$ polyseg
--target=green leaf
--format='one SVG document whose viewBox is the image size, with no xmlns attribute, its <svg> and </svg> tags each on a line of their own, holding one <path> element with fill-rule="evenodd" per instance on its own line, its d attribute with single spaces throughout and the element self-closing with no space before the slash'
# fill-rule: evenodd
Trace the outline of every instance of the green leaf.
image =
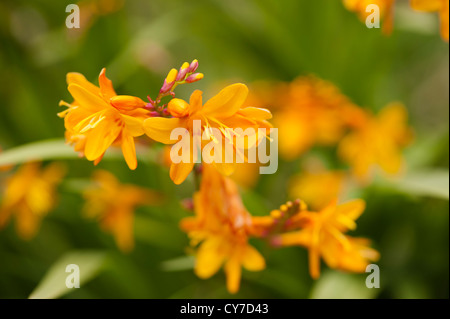
<svg viewBox="0 0 450 319">
<path fill-rule="evenodd" d="M 164 271 L 176 271 L 191 270 L 194 268 L 195 262 L 195 257 L 193 256 L 183 256 L 177 258 L 165 261 L 161 263 L 161 269 Z"/>
<path fill-rule="evenodd" d="M 72 147 L 66 144 L 64 139 L 52 139 L 50 140 L 45 140 L 19 146 L 0 153 L 0 166 L 4 166 L 21 164 L 26 162 L 65 159 L 80 159 L 79 154 L 74 151 Z M 137 153 L 138 159 L 144 163 L 157 162 L 157 154 L 155 150 L 150 148 L 137 147 Z M 123 159 L 120 149 L 116 148 L 110 148 L 105 155 L 103 159 Z"/>
<path fill-rule="evenodd" d="M 364 275 L 356 274 L 348 274 L 336 271 L 327 271 L 316 282 L 312 289 L 310 299 L 368 299 L 375 298 L 379 290 L 376 288 L 367 288 L 365 281 L 366 277 Z"/>
<path fill-rule="evenodd" d="M 36 142 L 16 147 L 9 150 L 6 150 L 0 154 L 0 166 L 13 165 L 31 161 L 41 161 L 51 159 L 55 159 L 78 158 L 78 154 L 69 146 L 65 143 L 64 139 L 51 139 L 53 140 L 48 140 Z"/>
<path fill-rule="evenodd" d="M 67 288 L 66 283 L 66 278 L 71 274 L 66 272 L 67 265 L 73 264 L 78 265 L 80 276 L 80 288 L 82 289 L 83 284 L 93 279 L 100 271 L 104 263 L 105 255 L 103 252 L 93 251 L 73 251 L 64 255 L 54 263 L 42 280 L 30 295 L 29 299 L 51 299 L 58 298 L 72 291 L 77 288 Z"/>
<path fill-rule="evenodd" d="M 413 172 L 400 179 L 392 181 L 390 184 L 399 190 L 414 195 L 435 197 L 449 200 L 449 170 L 437 169 L 431 170 Z"/>
</svg>

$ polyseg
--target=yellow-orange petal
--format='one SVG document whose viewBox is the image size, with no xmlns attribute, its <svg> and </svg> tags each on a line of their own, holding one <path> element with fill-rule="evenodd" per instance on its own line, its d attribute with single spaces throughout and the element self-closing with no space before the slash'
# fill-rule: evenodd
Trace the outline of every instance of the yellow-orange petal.
<svg viewBox="0 0 450 319">
<path fill-rule="evenodd" d="M 244 251 L 244 255 L 242 260 L 242 264 L 245 269 L 252 271 L 259 271 L 264 269 L 265 267 L 265 262 L 264 258 L 253 246 L 247 245 Z"/>
<path fill-rule="evenodd" d="M 135 170 L 137 167 L 137 162 L 135 144 L 134 139 L 130 134 L 123 132 L 122 133 L 121 147 L 123 155 L 128 166 L 131 170 Z"/>
<path fill-rule="evenodd" d="M 248 90 L 247 86 L 241 83 L 236 83 L 228 86 L 222 90 L 215 96 L 206 102 L 202 109 L 205 114 L 217 118 L 227 118 L 233 115 L 238 111 L 245 101 L 248 94 Z"/>
<path fill-rule="evenodd" d="M 177 142 L 177 140 L 170 140 L 171 132 L 176 128 L 181 128 L 185 127 L 184 123 L 181 119 L 177 118 L 171 118 L 153 117 L 145 120 L 143 124 L 143 127 L 145 134 L 154 140 L 160 142 L 164 144 L 173 144 Z"/>
<path fill-rule="evenodd" d="M 449 42 L 449 1 L 447 0 L 448 1 L 443 1 L 443 3 L 442 7 L 440 11 L 440 21 L 441 27 L 440 25 L 441 37 L 447 42 Z"/>
<path fill-rule="evenodd" d="M 238 259 L 235 257 L 233 257 L 225 264 L 226 282 L 229 293 L 234 294 L 238 292 L 239 290 L 241 278 L 242 269 Z"/>
<path fill-rule="evenodd" d="M 219 270 L 223 263 L 226 257 L 224 253 L 223 249 L 221 249 L 222 241 L 218 238 L 211 238 L 203 242 L 197 251 L 196 260 L 194 271 L 197 276 L 203 279 L 209 278 L 213 275 Z"/>
<path fill-rule="evenodd" d="M 239 114 L 248 118 L 255 120 L 267 120 L 272 118 L 272 114 L 271 113 L 268 109 L 262 108 L 251 107 L 247 107 L 239 110 Z"/>
<path fill-rule="evenodd" d="M 69 84 L 68 89 L 74 99 L 78 102 L 79 106 L 88 110 L 94 113 L 112 107 L 108 104 L 101 98 L 97 95 L 95 95 L 83 87 L 77 84 Z"/>
<path fill-rule="evenodd" d="M 172 162 L 170 169 L 170 177 L 174 183 L 178 185 L 182 183 L 187 177 L 189 175 L 193 168 L 195 163 L 194 162 L 190 163 L 185 163 L 181 162 L 176 164 Z"/>
<path fill-rule="evenodd" d="M 359 218 L 359 217 L 363 212 L 365 210 L 366 204 L 364 200 L 360 199 L 356 199 L 339 205 L 336 208 L 335 212 L 336 216 L 342 216 L 340 215 L 347 217 L 350 221 L 354 221 Z M 353 229 L 355 228 L 354 224 L 349 222 L 347 223 L 343 222 L 343 227 L 345 223 L 345 225 L 346 229 Z"/>
<path fill-rule="evenodd" d="M 190 107 L 189 111 L 189 115 L 191 115 L 196 112 L 200 110 L 202 107 L 202 96 L 203 92 L 199 90 L 196 90 L 191 94 L 189 103 Z"/>
<path fill-rule="evenodd" d="M 430 12 L 437 11 L 441 8 L 442 4 L 446 1 L 438 0 L 411 0 L 411 7 L 416 10 L 421 11 L 425 11 Z"/>
<path fill-rule="evenodd" d="M 95 95 L 99 95 L 100 91 L 100 88 L 88 81 L 85 77 L 85 76 L 79 73 L 75 72 L 71 72 L 66 74 L 66 80 L 68 85 L 72 84 L 76 84 L 84 88 L 90 92 Z"/>
<path fill-rule="evenodd" d="M 144 134 L 143 124 L 143 120 L 139 118 L 135 118 L 137 117 L 121 114 L 121 116 L 129 133 L 130 134 L 134 137 L 136 137 L 140 136 Z"/>
<path fill-rule="evenodd" d="M 84 152 L 85 156 L 89 161 L 93 161 L 100 157 L 109 148 L 119 135 L 121 128 L 120 126 L 103 121 L 95 127 L 96 128 L 88 132 L 86 140 L 86 146 Z"/>
<path fill-rule="evenodd" d="M 103 68 L 100 73 L 99 78 L 100 91 L 103 97 L 107 100 L 111 98 L 116 95 L 116 93 L 113 87 L 111 80 L 106 77 L 106 70 L 107 69 Z"/>
</svg>

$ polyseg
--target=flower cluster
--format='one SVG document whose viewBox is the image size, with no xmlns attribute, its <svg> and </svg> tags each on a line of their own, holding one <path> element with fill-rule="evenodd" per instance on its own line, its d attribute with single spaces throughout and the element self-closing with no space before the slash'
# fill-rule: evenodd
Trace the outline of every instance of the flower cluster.
<svg viewBox="0 0 450 319">
<path fill-rule="evenodd" d="M 134 96 L 117 94 L 104 69 L 100 72 L 97 87 L 79 73 L 69 73 L 67 77 L 68 89 L 74 99 L 73 103 L 59 102 L 68 108 L 57 115 L 64 119 L 66 140 L 82 156 L 97 165 L 110 147 L 120 147 L 128 167 L 132 170 L 137 169 L 136 142 L 141 137 L 165 144 L 159 157 L 163 165 L 170 167 L 170 177 L 175 184 L 181 184 L 192 171 L 197 182 L 195 194 L 182 203 L 195 214 L 181 220 L 180 226 L 190 239 L 190 250 L 196 257 L 194 273 L 202 279 L 210 278 L 223 266 L 226 276 L 226 287 L 231 294 L 239 290 L 243 268 L 250 271 L 262 271 L 266 266 L 265 257 L 250 243 L 250 239 L 259 240 L 273 248 L 288 246 L 301 246 L 309 251 L 310 274 L 314 278 L 319 278 L 321 258 L 331 268 L 354 272 L 363 272 L 368 264 L 379 257 L 377 251 L 369 247 L 369 239 L 351 237 L 346 233 L 356 228 L 355 220 L 364 212 L 365 202 L 360 200 L 337 204 L 345 175 L 343 171 L 316 170 L 292 177 L 289 195 L 295 199 L 270 212 L 267 216 L 253 216 L 244 206 L 237 184 L 249 186 L 255 180 L 251 176 L 260 163 L 248 163 L 246 151 L 270 140 L 265 132 L 271 129 L 272 112 L 261 106 L 273 105 L 275 116 L 273 121 L 280 130 L 279 143 L 281 153 L 286 159 L 294 160 L 315 145 L 336 146 L 338 155 L 351 166 L 357 178 L 366 178 L 375 163 L 391 174 L 400 169 L 401 159 L 400 148 L 407 144 L 411 135 L 406 123 L 406 112 L 400 104 L 389 105 L 376 116 L 355 105 L 332 84 L 314 77 L 301 77 L 290 83 L 272 83 L 269 88 L 257 89 L 250 96 L 247 86 L 241 83 L 229 85 L 203 104 L 203 91 L 195 90 L 187 101 L 176 97 L 174 90 L 179 85 L 193 83 L 203 78 L 203 74 L 197 72 L 198 60 L 169 71 L 155 99 L 147 97 L 148 102 Z M 130 184 L 123 184 L 112 174 L 103 170 L 96 170 L 89 187 L 83 190 L 85 216 L 98 221 L 103 230 L 113 235 L 117 245 L 122 252 L 130 252 L 134 246 L 134 211 L 138 206 L 159 204 L 163 194 Z M 0 226 L 4 226 L 14 213 L 17 218 L 18 233 L 28 239 L 36 233 L 40 219 L 53 208 L 55 201 L 55 188 L 62 178 L 64 171 L 56 164 L 51 164 L 41 171 L 38 164 L 25 164 L 10 180 L 0 211 Z M 179 163 L 173 160 L 173 154 L 178 154 L 180 140 L 192 145 Z M 232 149 L 234 162 L 225 161 L 226 148 Z M 203 156 L 205 150 L 217 152 L 208 162 Z M 181 129 L 183 135 L 174 137 L 173 131 Z M 237 129 L 246 130 L 246 134 L 235 133 Z M 230 177 L 236 171 L 243 174 Z M 219 147 L 210 149 L 210 143 Z"/>
<path fill-rule="evenodd" d="M 362 108 L 353 103 L 332 84 L 328 82 L 311 76 L 297 78 L 291 83 L 282 83 L 274 86 L 274 93 L 280 97 L 277 101 L 260 99 L 255 101 L 263 105 L 269 102 L 276 103 L 273 120 L 274 124 L 279 130 L 279 147 L 281 156 L 287 160 L 296 160 L 308 150 L 315 146 L 337 146 L 337 156 L 344 162 L 350 165 L 354 177 L 361 182 L 369 182 L 374 168 L 379 167 L 388 174 L 394 175 L 401 171 L 403 164 L 401 150 L 411 142 L 413 134 L 411 128 L 407 125 L 408 115 L 406 109 L 402 104 L 397 102 L 389 104 L 380 111 L 378 115 L 374 115 L 371 111 Z M 267 90 L 264 86 L 256 85 L 255 89 L 256 95 L 262 89 Z"/>
</svg>

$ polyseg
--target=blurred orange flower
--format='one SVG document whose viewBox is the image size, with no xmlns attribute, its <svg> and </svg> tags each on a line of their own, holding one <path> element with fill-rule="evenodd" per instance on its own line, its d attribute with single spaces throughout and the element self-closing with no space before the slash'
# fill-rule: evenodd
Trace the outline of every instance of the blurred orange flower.
<svg viewBox="0 0 450 319">
<path fill-rule="evenodd" d="M 123 252 L 130 252 L 134 247 L 133 229 L 134 227 L 134 211 L 137 205 L 147 205 L 159 203 L 161 195 L 156 192 L 128 184 L 121 184 L 114 175 L 106 171 L 98 170 L 93 175 L 94 186 L 87 189 L 84 193 L 84 197 L 86 201 L 84 209 L 85 215 L 89 218 L 95 218 L 99 220 L 101 226 L 104 230 L 113 234 L 117 245 Z"/>
<path fill-rule="evenodd" d="M 332 145 L 339 141 L 345 131 L 346 126 L 350 125 L 347 115 L 351 110 L 358 110 L 357 106 L 353 105 L 332 83 L 310 76 L 308 77 L 300 77 L 293 81 L 289 86 L 289 90 L 281 95 L 279 103 L 281 106 L 274 115 L 274 126 L 279 129 L 279 147 L 280 153 L 285 159 L 290 160 L 297 158 L 316 143 L 322 145 Z"/>
<path fill-rule="evenodd" d="M 53 208 L 56 202 L 56 194 L 55 189 L 62 179 L 65 174 L 65 169 L 60 163 L 53 163 L 41 170 L 40 163 L 26 163 L 19 168 L 16 173 L 8 179 L 5 192 L 0 207 L 0 228 L 4 228 L 13 215 L 16 219 L 16 226 L 17 232 L 22 239 L 29 240 L 35 236 L 39 228 L 41 221 Z"/>
<path fill-rule="evenodd" d="M 300 198 L 307 203 L 312 209 L 322 209 L 331 202 L 334 198 L 338 198 L 343 189 L 345 174 L 343 171 L 328 171 L 324 170 L 313 170 L 305 171 L 292 177 L 289 182 L 289 194 L 291 198 Z"/>
<path fill-rule="evenodd" d="M 188 217 L 183 219 L 180 224 L 181 228 L 188 233 L 193 246 L 198 245 L 196 256 L 195 273 L 202 279 L 209 278 L 219 270 L 223 264 L 227 278 L 227 288 L 230 293 L 235 293 L 239 290 L 241 275 L 241 266 L 251 271 L 259 271 L 265 268 L 265 261 L 261 254 L 252 246 L 248 242 L 252 218 L 244 207 L 236 185 L 232 180 L 219 174 L 211 165 L 204 164 L 200 189 L 194 196 L 195 217 Z"/>
<path fill-rule="evenodd" d="M 149 116 L 149 112 L 143 108 L 147 104 L 139 98 L 131 96 L 116 95 L 111 82 L 105 75 L 105 69 L 102 70 L 99 76 L 99 88 L 86 80 L 84 76 L 78 73 L 67 73 L 68 89 L 75 101 L 71 104 L 61 101 L 59 105 L 66 105 L 69 109 L 57 115 L 65 120 L 66 136 L 67 143 L 74 144 L 75 150 L 79 152 L 89 160 L 96 164 L 100 162 L 107 149 L 113 144 L 121 146 L 124 157 L 130 169 L 135 170 L 137 165 L 134 137 L 140 136 L 144 134 L 142 127 L 143 120 Z"/>
<path fill-rule="evenodd" d="M 370 261 L 376 261 L 379 257 L 379 253 L 375 250 L 369 247 L 370 241 L 363 238 L 353 238 L 344 234 L 349 230 L 354 230 L 356 226 L 355 220 L 361 215 L 365 208 L 365 202 L 362 200 L 355 200 L 337 206 L 337 200 L 335 200 L 319 212 L 301 211 L 298 216 L 293 217 L 302 229 L 297 231 L 289 232 L 280 235 L 273 241 L 279 245 L 284 246 L 301 246 L 306 247 L 309 251 L 309 269 L 311 277 L 315 279 L 319 278 L 320 274 L 320 258 L 322 257 L 329 267 L 331 268 L 354 272 L 364 272 Z"/>
<path fill-rule="evenodd" d="M 343 138 L 339 145 L 338 153 L 341 158 L 352 166 L 353 172 L 360 181 L 367 181 L 370 176 L 370 170 L 375 166 L 380 166 L 387 174 L 395 174 L 399 172 L 403 163 L 401 149 L 410 143 L 412 139 L 412 130 L 407 125 L 407 109 L 400 103 L 391 103 L 381 110 L 376 117 L 368 115 L 366 123 L 362 124 L 353 131 Z"/>
<path fill-rule="evenodd" d="M 444 40 L 448 42 L 449 40 L 449 0 L 411 0 L 411 7 L 416 10 L 420 11 L 431 12 L 438 12 L 440 17 L 440 22 L 441 24 L 440 29 L 441 35 Z"/>
<path fill-rule="evenodd" d="M 177 128 L 185 128 L 190 142 L 190 158 L 179 163 L 171 163 L 170 176 L 175 184 L 181 184 L 193 169 L 197 156 L 197 151 L 201 149 L 211 141 L 226 141 L 221 145 L 232 145 L 235 154 L 241 151 L 236 148 L 238 137 L 230 135 L 228 129 L 240 128 L 244 130 L 250 127 L 255 129 L 272 127 L 267 121 L 272 116 L 268 110 L 254 107 L 242 107 L 248 93 L 248 89 L 244 84 L 238 83 L 225 88 L 203 105 L 202 100 L 202 91 L 197 90 L 193 92 L 188 103 L 183 100 L 175 98 L 170 101 L 167 108 L 172 118 L 156 117 L 149 118 L 144 121 L 144 130 L 149 137 L 164 144 L 175 144 L 178 140 L 170 140 L 171 132 Z M 217 162 L 213 160 L 213 166 L 225 175 L 230 175 L 234 170 L 234 163 Z M 194 134 L 199 134 L 201 139 L 204 133 L 208 134 L 210 140 L 206 142 L 202 140 L 198 146 L 194 140 Z M 194 123 L 197 119 L 201 124 L 201 132 L 194 133 Z M 192 151 L 193 145 L 197 145 L 196 150 Z M 219 136 L 213 129 L 218 129 Z M 221 154 L 225 155 L 225 148 Z"/>
</svg>

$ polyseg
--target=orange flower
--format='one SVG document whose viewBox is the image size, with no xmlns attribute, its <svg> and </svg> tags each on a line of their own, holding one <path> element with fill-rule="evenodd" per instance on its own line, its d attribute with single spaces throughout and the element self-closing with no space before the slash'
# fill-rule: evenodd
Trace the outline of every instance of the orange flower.
<svg viewBox="0 0 450 319">
<path fill-rule="evenodd" d="M 298 175 L 292 177 L 289 184 L 289 193 L 291 198 L 300 198 L 307 203 L 314 209 L 321 209 L 331 201 L 339 196 L 343 190 L 345 173 L 341 171 L 327 171 L 322 169 L 317 171 L 305 171 Z"/>
<path fill-rule="evenodd" d="M 119 248 L 124 252 L 128 252 L 132 250 L 134 246 L 133 232 L 134 214 L 135 207 L 139 205 L 159 203 L 159 195 L 155 192 L 132 185 L 122 184 L 110 173 L 106 171 L 101 170 L 94 172 L 93 179 L 95 186 L 88 189 L 83 193 L 86 200 L 84 211 L 87 217 L 99 219 L 102 227 L 105 231 L 112 233 Z"/>
<path fill-rule="evenodd" d="M 271 126 L 266 120 L 271 119 L 271 113 L 265 109 L 251 107 L 241 108 L 248 94 L 248 88 L 243 84 L 238 83 L 227 87 L 218 94 L 202 105 L 202 92 L 198 90 L 194 91 L 188 103 L 183 100 L 175 98 L 170 101 L 167 110 L 174 118 L 153 117 L 144 121 L 144 130 L 149 137 L 164 144 L 175 144 L 179 140 L 172 140 L 170 136 L 173 129 L 184 128 L 190 145 L 195 146 L 190 148 L 189 158 L 177 163 L 171 163 L 170 176 L 176 185 L 183 182 L 192 170 L 198 155 L 198 151 L 203 149 L 207 143 L 203 141 L 199 143 L 195 141 L 194 136 L 198 134 L 200 139 L 205 132 L 209 137 L 209 142 L 223 141 L 222 161 L 217 161 L 213 159 L 212 163 L 223 175 L 230 175 L 234 169 L 234 165 L 223 160 L 226 145 L 232 145 L 234 154 L 239 155 L 242 151 L 236 146 L 238 137 L 231 135 L 227 129 L 241 128 L 245 130 L 250 127 L 255 129 L 260 128 L 270 128 Z M 200 132 L 194 132 L 194 121 L 200 121 Z M 243 142 L 248 147 L 249 143 Z"/>
<path fill-rule="evenodd" d="M 259 271 L 265 268 L 265 260 L 258 251 L 248 243 L 249 232 L 251 227 L 251 217 L 243 205 L 235 183 L 230 179 L 221 175 L 210 165 L 203 165 L 203 171 L 200 189 L 194 196 L 195 217 L 188 217 L 183 219 L 180 224 L 181 228 L 190 235 L 192 245 L 199 245 L 196 254 L 195 274 L 204 280 L 214 275 L 223 264 L 227 278 L 227 288 L 230 293 L 235 293 L 239 290 L 241 275 L 241 266 L 251 271 Z"/>
<path fill-rule="evenodd" d="M 356 200 L 340 205 L 334 200 L 326 207 L 319 212 L 301 211 L 297 217 L 297 221 L 302 229 L 298 231 L 284 233 L 273 241 L 279 245 L 286 246 L 303 246 L 309 249 L 309 265 L 310 275 L 316 280 L 320 275 L 320 258 L 322 257 L 329 267 L 346 271 L 359 272 L 364 272 L 370 261 L 376 261 L 379 257 L 378 252 L 368 246 L 370 242 L 366 239 L 360 238 L 353 238 L 343 234 L 349 230 L 354 230 L 356 226 L 355 220 L 361 215 L 365 207 L 364 201 L 360 200 Z"/>
<path fill-rule="evenodd" d="M 345 131 L 346 126 L 350 125 L 347 114 L 352 110 L 359 109 L 349 101 L 333 84 L 314 77 L 299 77 L 290 84 L 289 90 L 280 96 L 280 102 L 281 107 L 274 117 L 274 124 L 279 130 L 279 147 L 280 153 L 285 159 L 292 160 L 299 157 L 303 153 L 315 144 L 326 145 L 332 145 L 339 141 Z M 359 117 L 352 117 L 356 119 Z"/>
<path fill-rule="evenodd" d="M 350 164 L 356 177 L 362 181 L 367 180 L 370 175 L 370 169 L 374 166 L 378 165 L 386 172 L 390 174 L 394 174 L 400 171 L 403 161 L 401 152 L 401 148 L 409 144 L 412 138 L 412 131 L 407 125 L 407 112 L 404 106 L 399 103 L 392 103 L 381 110 L 377 117 L 367 116 L 367 122 L 359 127 L 342 139 L 339 145 L 338 152 L 341 158 Z"/>
<path fill-rule="evenodd" d="M 149 112 L 142 108 L 147 104 L 139 98 L 131 96 L 116 95 L 111 82 L 105 75 L 105 69 L 102 70 L 99 76 L 99 88 L 86 80 L 84 76 L 78 73 L 67 73 L 68 89 L 74 99 L 72 105 L 62 101 L 59 104 L 68 106 L 67 110 L 57 114 L 65 120 L 66 136 L 67 143 L 74 144 L 75 150 L 79 152 L 90 161 L 94 161 L 94 164 L 98 164 L 106 151 L 112 144 L 121 146 L 124 157 L 130 169 L 134 170 L 137 166 L 134 138 L 144 134 L 142 127 L 143 120 L 149 116 Z"/>
<path fill-rule="evenodd" d="M 411 7 L 416 10 L 420 11 L 431 12 L 438 12 L 440 17 L 440 22 L 441 24 L 440 29 L 441 35 L 444 40 L 448 42 L 449 40 L 449 0 L 411 0 Z"/>
<path fill-rule="evenodd" d="M 7 186 L 0 208 L 0 228 L 3 228 L 13 216 L 16 218 L 16 227 L 18 235 L 26 240 L 33 238 L 36 234 L 39 228 L 41 221 L 55 206 L 56 196 L 55 188 L 60 182 L 64 175 L 65 168 L 57 163 L 50 164 L 42 170 L 39 163 L 28 163 L 21 166 L 18 170 L 7 182 Z"/>
</svg>

